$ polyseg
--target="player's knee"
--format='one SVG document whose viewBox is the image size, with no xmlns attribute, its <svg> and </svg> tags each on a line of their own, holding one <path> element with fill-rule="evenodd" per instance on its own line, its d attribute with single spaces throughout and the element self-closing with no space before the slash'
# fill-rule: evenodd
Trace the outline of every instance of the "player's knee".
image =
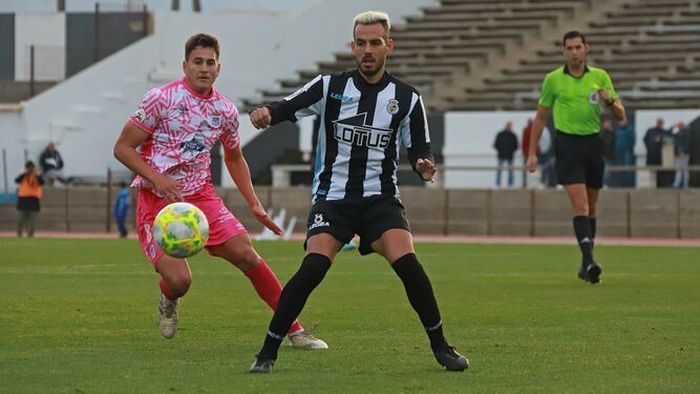
<svg viewBox="0 0 700 394">
<path fill-rule="evenodd" d="M 246 248 L 239 253 L 231 263 L 238 267 L 241 271 L 246 272 L 255 268 L 259 263 L 260 257 L 255 250 L 252 247 Z"/>
<path fill-rule="evenodd" d="M 589 207 L 588 203 L 582 202 L 583 203 L 578 203 L 573 206 L 574 216 L 588 216 L 589 214 Z"/>
<path fill-rule="evenodd" d="M 172 295 L 176 297 L 180 297 L 184 295 L 188 290 L 191 284 L 191 276 L 187 275 L 177 275 L 167 279 L 169 289 Z"/>
</svg>

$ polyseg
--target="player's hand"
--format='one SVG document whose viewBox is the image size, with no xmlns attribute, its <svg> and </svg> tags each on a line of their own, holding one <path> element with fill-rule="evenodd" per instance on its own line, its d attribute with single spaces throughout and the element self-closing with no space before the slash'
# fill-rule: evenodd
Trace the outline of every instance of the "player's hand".
<svg viewBox="0 0 700 394">
<path fill-rule="evenodd" d="M 532 173 L 533 171 L 534 173 L 537 167 L 537 159 L 536 155 L 529 155 L 526 162 L 525 166 L 528 171 Z"/>
<path fill-rule="evenodd" d="M 267 107 L 259 107 L 252 111 L 249 116 L 251 122 L 256 129 L 263 129 L 269 127 L 272 120 L 270 112 Z"/>
<path fill-rule="evenodd" d="M 424 181 L 429 182 L 433 182 L 434 175 L 436 174 L 437 170 L 436 166 L 432 161 L 428 159 L 418 158 L 416 164 L 416 169 L 419 174 Z"/>
<path fill-rule="evenodd" d="M 257 205 L 251 208 L 251 209 L 257 220 L 261 223 L 267 228 L 271 230 L 275 235 L 281 236 L 283 233 L 283 231 L 269 216 L 265 210 L 261 205 Z"/>
<path fill-rule="evenodd" d="M 153 181 L 154 187 L 164 198 L 168 203 L 172 203 L 176 202 L 183 201 L 182 195 L 177 186 L 177 182 L 173 179 L 164 175 L 159 175 L 158 178 Z"/>
<path fill-rule="evenodd" d="M 599 88 L 597 91 L 598 94 L 600 99 L 605 103 L 609 103 L 611 98 L 609 93 L 606 89 L 602 88 Z"/>
</svg>

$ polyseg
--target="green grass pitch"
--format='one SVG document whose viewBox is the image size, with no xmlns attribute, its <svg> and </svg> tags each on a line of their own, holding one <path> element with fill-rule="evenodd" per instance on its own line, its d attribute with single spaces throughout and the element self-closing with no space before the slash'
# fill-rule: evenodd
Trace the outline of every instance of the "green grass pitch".
<svg viewBox="0 0 700 394">
<path fill-rule="evenodd" d="M 156 326 L 157 279 L 133 240 L 94 240 L 16 239 L 0 238 L 0 392 L 14 393 L 147 392 L 485 392 L 696 392 L 700 387 L 700 248 L 597 246 L 596 254 L 604 269 L 602 285 L 592 286 L 576 279 L 579 256 L 576 246 L 441 244 L 417 244 L 417 253 L 430 276 L 441 307 L 447 339 L 471 360 L 469 371 L 450 374 L 439 367 L 430 352 L 428 342 L 395 274 L 379 256 L 359 257 L 356 251 L 341 252 L 327 277 L 310 298 L 300 320 L 331 345 L 328 351 L 300 351 L 284 345 L 272 375 L 254 375 L 246 373 L 263 339 L 272 312 L 257 297 L 247 279 L 227 263 L 202 253 L 192 259 L 193 286 L 182 302 L 179 331 L 173 340 L 161 339 Z M 262 242 L 255 245 L 284 283 L 296 270 L 303 253 L 299 242 Z"/>
</svg>

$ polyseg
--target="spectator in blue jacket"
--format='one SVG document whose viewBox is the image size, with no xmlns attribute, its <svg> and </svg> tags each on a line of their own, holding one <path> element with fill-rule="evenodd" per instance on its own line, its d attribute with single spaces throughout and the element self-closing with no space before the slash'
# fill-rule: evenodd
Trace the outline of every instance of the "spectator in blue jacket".
<svg viewBox="0 0 700 394">
<path fill-rule="evenodd" d="M 126 227 L 126 220 L 128 215 L 129 205 L 129 191 L 127 187 L 127 183 L 123 181 L 120 184 L 120 189 L 117 196 L 112 212 L 112 214 L 117 224 L 121 238 L 126 238 L 128 234 L 128 231 Z"/>
<path fill-rule="evenodd" d="M 683 122 L 679 122 L 675 128 L 674 139 L 675 161 L 676 170 L 674 182 L 674 188 L 687 188 L 689 179 L 689 170 L 690 146 L 690 139 L 689 130 Z"/>
</svg>

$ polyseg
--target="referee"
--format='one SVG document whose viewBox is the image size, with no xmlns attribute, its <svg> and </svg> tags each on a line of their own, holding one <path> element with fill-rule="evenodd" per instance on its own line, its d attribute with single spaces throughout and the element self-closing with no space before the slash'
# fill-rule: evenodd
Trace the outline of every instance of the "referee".
<svg viewBox="0 0 700 394">
<path fill-rule="evenodd" d="M 572 206 L 574 232 L 582 254 L 582 264 L 578 274 L 579 278 L 592 284 L 599 283 L 602 270 L 593 258 L 593 249 L 596 230 L 596 205 L 603 178 L 604 166 L 599 135 L 601 127 L 601 105 L 608 107 L 617 122 L 625 122 L 625 110 L 614 88 L 610 77 L 606 70 L 586 65 L 586 56 L 589 49 L 584 36 L 579 31 L 570 31 L 563 36 L 563 53 L 567 64 L 547 74 L 543 82 L 531 139 L 526 167 L 531 172 L 535 171 L 537 164 L 536 154 L 538 143 L 551 108 L 553 112 L 554 127 L 556 131 L 554 142 L 556 174 L 559 182 L 566 190 Z"/>
</svg>

